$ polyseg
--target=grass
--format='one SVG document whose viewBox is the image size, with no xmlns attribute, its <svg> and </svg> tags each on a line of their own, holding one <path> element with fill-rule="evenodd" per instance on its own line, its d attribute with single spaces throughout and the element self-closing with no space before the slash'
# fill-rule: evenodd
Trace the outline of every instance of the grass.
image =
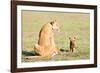
<svg viewBox="0 0 100 73">
<path fill-rule="evenodd" d="M 44 24 L 48 22 L 56 19 L 58 22 L 61 28 L 60 27 L 60 32 L 53 32 L 55 33 L 54 38 L 55 36 L 55 42 L 57 47 L 62 49 L 69 50 L 69 37 L 73 36 L 73 35 L 77 37 L 78 48 L 80 49 L 80 52 L 76 54 L 77 53 L 73 53 L 73 54 L 68 52 L 63 54 L 64 55 L 57 55 L 55 56 L 51 59 L 49 60 L 57 60 L 55 61 L 62 60 L 68 60 L 85 59 L 89 59 L 90 49 L 90 31 L 89 33 L 90 28 L 89 23 L 90 25 L 89 20 L 90 20 L 89 18 L 89 14 L 75 13 L 62 13 L 58 12 L 60 13 L 54 12 L 44 12 L 28 11 L 22 11 L 22 27 L 23 25 L 22 32 L 22 36 L 23 34 L 22 41 L 22 49 L 25 53 L 23 55 L 27 54 L 31 53 L 32 56 L 32 51 L 34 51 L 34 44 L 36 44 L 38 40 L 38 35 L 40 30 L 43 25 Z M 44 59 L 42 60 L 37 60 L 40 61 L 45 61 Z M 33 62 L 36 60 L 32 60 Z"/>
</svg>

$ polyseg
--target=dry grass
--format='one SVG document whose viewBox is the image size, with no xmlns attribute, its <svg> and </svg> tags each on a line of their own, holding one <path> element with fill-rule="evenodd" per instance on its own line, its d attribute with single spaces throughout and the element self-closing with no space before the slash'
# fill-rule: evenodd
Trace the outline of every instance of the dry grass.
<svg viewBox="0 0 100 73">
<path fill-rule="evenodd" d="M 90 25 L 89 20 L 90 20 L 89 18 L 89 14 L 73 13 L 62 13 L 58 12 L 60 13 L 52 12 L 44 12 L 28 11 L 22 11 L 22 23 L 23 27 L 22 34 L 23 35 L 22 40 L 22 50 L 28 52 L 28 53 L 30 52 L 32 53 L 34 51 L 33 46 L 34 48 L 34 44 L 36 44 L 38 40 L 38 34 L 43 24 L 44 24 L 54 19 L 56 19 L 60 25 L 61 27 L 60 32 L 53 32 L 55 33 L 54 38 L 55 36 L 55 42 L 57 47 L 61 49 L 69 50 L 69 37 L 74 35 L 75 36 L 77 37 L 78 46 L 80 50 L 80 52 L 78 53 L 73 53 L 73 54 L 69 52 L 67 52 L 61 55 L 57 55 L 55 56 L 51 59 L 43 59 L 39 60 L 35 59 L 31 60 L 31 62 L 40 61 L 46 61 L 57 60 L 55 61 L 62 60 L 68 60 L 85 59 L 89 59 L 90 47 L 90 37 L 89 39 L 90 35 L 89 30 L 90 30 L 89 23 Z M 26 57 L 25 54 L 21 54 L 23 55 L 22 60 L 24 62 L 28 61 L 23 58 Z M 31 56 L 30 54 L 29 56 Z"/>
</svg>

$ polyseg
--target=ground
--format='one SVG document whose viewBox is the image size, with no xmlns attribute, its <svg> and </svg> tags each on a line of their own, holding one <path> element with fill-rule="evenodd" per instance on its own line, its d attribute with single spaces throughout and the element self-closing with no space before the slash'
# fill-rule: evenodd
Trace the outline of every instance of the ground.
<svg viewBox="0 0 100 73">
<path fill-rule="evenodd" d="M 54 12 L 45 12 L 29 11 L 22 11 L 22 40 L 22 62 L 28 62 L 26 61 L 30 62 L 29 61 L 33 62 L 38 61 L 46 61 L 57 60 L 55 61 L 62 60 L 74 60 L 85 59 L 89 59 L 90 49 L 90 27 L 89 23 L 90 25 L 89 19 L 90 21 L 89 14 L 83 13 L 70 13 Z M 53 20 L 54 20 L 56 19 L 60 26 L 60 32 L 54 32 L 55 36 L 54 34 L 56 46 L 60 49 L 70 50 L 69 49 L 69 37 L 73 36 L 77 37 L 77 41 L 78 47 L 80 51 L 77 53 L 72 53 L 68 51 L 69 52 L 63 52 L 63 54 L 61 55 L 57 55 L 53 57 L 51 58 L 53 59 L 35 59 L 29 60 L 25 59 L 25 57 L 30 56 L 31 56 L 35 55 L 33 47 L 34 47 L 34 43 L 35 45 L 38 41 L 38 35 L 41 28 L 44 24 Z"/>
</svg>

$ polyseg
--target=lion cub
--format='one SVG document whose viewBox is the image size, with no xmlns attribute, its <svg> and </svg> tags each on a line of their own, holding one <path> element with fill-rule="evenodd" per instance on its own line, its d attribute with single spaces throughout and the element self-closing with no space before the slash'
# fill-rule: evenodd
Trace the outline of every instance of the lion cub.
<svg viewBox="0 0 100 73">
<path fill-rule="evenodd" d="M 53 31 L 56 30 L 58 31 L 59 29 L 58 24 L 55 19 L 54 21 L 52 21 L 43 25 L 39 33 L 39 37 L 38 44 L 37 43 L 34 47 L 34 51 L 40 55 L 40 56 L 44 57 L 49 56 L 47 57 L 51 57 L 57 54 L 58 54 L 59 50 L 56 46 L 54 40 L 54 35 Z"/>
<path fill-rule="evenodd" d="M 78 50 L 76 41 L 76 37 L 69 37 L 70 43 L 69 47 L 70 45 L 70 51 L 73 52 Z"/>
</svg>

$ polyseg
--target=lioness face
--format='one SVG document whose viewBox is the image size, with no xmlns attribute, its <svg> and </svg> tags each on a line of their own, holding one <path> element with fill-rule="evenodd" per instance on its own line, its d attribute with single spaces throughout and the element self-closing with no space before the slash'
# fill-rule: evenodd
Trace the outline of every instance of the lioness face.
<svg viewBox="0 0 100 73">
<path fill-rule="evenodd" d="M 51 21 L 52 29 L 55 30 L 59 31 L 60 30 L 57 22 L 55 21 L 53 21 L 52 23 Z"/>
</svg>

